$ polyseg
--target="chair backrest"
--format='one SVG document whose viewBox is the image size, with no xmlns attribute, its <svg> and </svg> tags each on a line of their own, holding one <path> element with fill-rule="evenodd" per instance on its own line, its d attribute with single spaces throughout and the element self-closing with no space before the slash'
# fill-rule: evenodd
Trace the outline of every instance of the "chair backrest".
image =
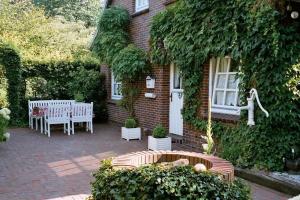
<svg viewBox="0 0 300 200">
<path fill-rule="evenodd" d="M 63 122 L 68 122 L 70 119 L 70 109 L 71 111 L 70 105 L 49 105 L 46 112 L 45 113 L 45 117 L 48 121 L 53 122 L 58 122 L 56 123 Z"/>
<path fill-rule="evenodd" d="M 87 120 L 91 120 L 93 117 L 93 103 L 76 103 L 72 105 L 72 119 L 75 119 L 80 120 L 78 119 Z"/>
<path fill-rule="evenodd" d="M 28 101 L 28 111 L 29 115 L 32 114 L 33 108 L 37 107 L 40 108 L 48 108 L 50 104 L 51 105 L 71 105 L 75 103 L 75 100 L 40 100 L 36 101 Z"/>
<path fill-rule="evenodd" d="M 49 100 L 40 100 L 38 101 L 28 101 L 28 110 L 29 114 L 32 114 L 33 109 L 36 107 L 41 108 L 45 108 L 49 106 Z"/>
<path fill-rule="evenodd" d="M 71 105 L 75 103 L 75 100 L 51 100 L 49 103 L 49 105 Z"/>
</svg>

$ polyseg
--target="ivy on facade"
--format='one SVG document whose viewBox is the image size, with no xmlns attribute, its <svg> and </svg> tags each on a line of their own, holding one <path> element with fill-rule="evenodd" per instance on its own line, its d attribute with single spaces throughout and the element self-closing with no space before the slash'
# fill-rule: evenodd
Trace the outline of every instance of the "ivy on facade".
<svg viewBox="0 0 300 200">
<path fill-rule="evenodd" d="M 242 81 L 240 85 L 240 94 L 243 102 L 250 88 L 255 87 L 259 92 L 260 98 L 263 104 L 270 113 L 270 117 L 266 119 L 260 110 L 256 108 L 256 127 L 250 128 L 245 126 L 245 119 L 233 128 L 222 126 L 216 123 L 213 130 L 215 134 L 220 137 L 221 156 L 231 160 L 234 164 L 245 167 L 254 167 L 278 170 L 283 168 L 282 159 L 290 150 L 291 146 L 300 146 L 300 95 L 296 88 L 296 83 L 300 80 L 299 67 L 300 45 L 300 31 L 299 23 L 286 20 L 285 13 L 274 4 L 269 1 L 245 0 L 238 1 L 232 0 L 225 1 L 213 0 L 209 1 L 203 0 L 180 0 L 166 10 L 154 17 L 151 28 L 151 61 L 156 64 L 166 65 L 172 62 L 180 67 L 184 79 L 185 101 L 183 116 L 185 120 L 200 130 L 205 130 L 207 122 L 198 115 L 201 104 L 198 98 L 203 77 L 203 64 L 213 57 L 222 57 L 229 55 L 235 60 L 240 60 L 242 64 L 240 72 Z"/>
<path fill-rule="evenodd" d="M 118 6 L 112 6 L 112 7 L 105 9 L 98 23 L 98 33 L 95 39 L 92 49 L 99 57 L 103 64 L 106 64 L 111 67 L 116 79 L 122 82 L 122 93 L 123 97 L 120 103 L 120 105 L 126 109 L 131 117 L 135 117 L 134 107 L 134 103 L 139 94 L 138 87 L 136 83 L 145 73 L 149 72 L 150 68 L 147 55 L 145 51 L 130 43 L 128 31 L 130 22 L 130 17 L 127 10 Z"/>
</svg>

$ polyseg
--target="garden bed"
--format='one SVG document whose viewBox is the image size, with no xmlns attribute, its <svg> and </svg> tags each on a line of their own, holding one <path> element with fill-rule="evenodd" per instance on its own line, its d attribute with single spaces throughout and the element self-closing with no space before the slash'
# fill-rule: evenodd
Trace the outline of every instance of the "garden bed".
<svg viewBox="0 0 300 200">
<path fill-rule="evenodd" d="M 229 162 L 220 158 L 199 153 L 190 152 L 182 151 L 143 151 L 141 152 L 137 152 L 124 155 L 117 157 L 112 160 L 112 163 L 115 168 L 135 168 L 139 167 L 143 165 L 156 163 L 167 162 L 172 162 L 181 159 L 188 159 L 190 165 L 195 165 L 199 163 L 204 164 L 209 171 L 219 174 L 222 174 L 223 178 L 229 182 L 233 181 L 234 177 L 234 169 L 233 165 Z"/>
</svg>

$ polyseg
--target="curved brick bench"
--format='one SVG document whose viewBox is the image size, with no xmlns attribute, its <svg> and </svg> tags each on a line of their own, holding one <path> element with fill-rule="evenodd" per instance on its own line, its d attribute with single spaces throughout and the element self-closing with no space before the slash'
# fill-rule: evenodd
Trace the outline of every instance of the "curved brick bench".
<svg viewBox="0 0 300 200">
<path fill-rule="evenodd" d="M 234 169 L 233 165 L 229 162 L 220 158 L 199 153 L 190 152 L 182 151 L 143 151 L 122 155 L 112 159 L 112 163 L 115 169 L 131 169 L 147 164 L 157 163 L 164 162 L 171 162 L 175 161 L 179 159 L 188 159 L 190 165 L 195 165 L 199 163 L 204 164 L 209 171 L 216 173 L 221 174 L 224 179 L 230 182 L 234 180 Z"/>
</svg>

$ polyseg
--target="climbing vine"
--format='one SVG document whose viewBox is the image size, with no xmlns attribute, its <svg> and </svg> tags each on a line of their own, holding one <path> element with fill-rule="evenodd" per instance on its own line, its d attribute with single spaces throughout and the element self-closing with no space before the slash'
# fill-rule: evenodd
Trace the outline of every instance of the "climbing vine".
<svg viewBox="0 0 300 200">
<path fill-rule="evenodd" d="M 222 57 L 229 55 L 235 60 L 241 61 L 242 65 L 240 71 L 241 76 L 240 93 L 242 101 L 244 101 L 248 90 L 253 87 L 258 90 L 262 103 L 270 113 L 270 117 L 266 118 L 260 110 L 256 109 L 256 126 L 252 128 L 246 127 L 244 120 L 234 127 L 226 127 L 214 122 L 213 132 L 220 137 L 221 156 L 231 160 L 235 164 L 246 167 L 255 167 L 276 170 L 283 169 L 282 159 L 292 146 L 300 144 L 300 95 L 296 88 L 296 83 L 300 81 L 299 68 L 300 48 L 300 34 L 299 23 L 287 19 L 286 14 L 273 1 L 259 0 L 243 0 L 239 1 L 233 0 L 224 1 L 214 0 L 209 1 L 203 0 L 180 0 L 165 11 L 154 17 L 151 28 L 151 59 L 153 63 L 164 65 L 173 62 L 180 67 L 184 79 L 185 99 L 183 114 L 184 119 L 200 130 L 205 130 L 207 122 L 197 114 L 201 104 L 198 98 L 203 77 L 203 65 L 212 57 Z"/>
<path fill-rule="evenodd" d="M 98 24 L 98 32 L 92 49 L 100 58 L 103 63 L 107 64 L 111 67 L 116 79 L 122 82 L 122 93 L 123 97 L 120 103 L 120 105 L 126 109 L 131 117 L 135 117 L 134 107 L 134 103 L 139 94 L 139 90 L 136 81 L 140 79 L 145 73 L 149 72 L 150 67 L 147 55 L 145 51 L 136 47 L 135 45 L 131 44 L 127 32 L 130 21 L 130 17 L 128 11 L 122 7 L 114 6 L 104 10 Z"/>
<path fill-rule="evenodd" d="M 17 49 L 12 45 L 7 43 L 6 43 L 0 39 L 0 64 L 4 66 L 5 70 L 5 75 L 7 79 L 8 83 L 8 90 L 7 88 L 9 107 L 12 112 L 11 117 L 13 121 L 19 120 L 19 119 L 21 115 L 22 109 L 20 105 L 21 99 L 22 84 L 21 71 L 21 59 Z"/>
</svg>

